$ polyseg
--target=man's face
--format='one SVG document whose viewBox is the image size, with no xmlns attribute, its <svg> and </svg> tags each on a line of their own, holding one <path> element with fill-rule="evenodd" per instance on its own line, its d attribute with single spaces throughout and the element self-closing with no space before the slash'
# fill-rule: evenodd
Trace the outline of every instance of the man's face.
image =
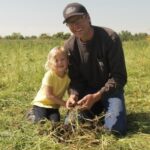
<svg viewBox="0 0 150 150">
<path fill-rule="evenodd" d="M 66 24 L 74 35 L 82 40 L 83 38 L 83 41 L 86 36 L 87 36 L 90 25 L 90 20 L 88 15 L 76 15 L 78 16 L 73 16 L 68 19 Z"/>
</svg>

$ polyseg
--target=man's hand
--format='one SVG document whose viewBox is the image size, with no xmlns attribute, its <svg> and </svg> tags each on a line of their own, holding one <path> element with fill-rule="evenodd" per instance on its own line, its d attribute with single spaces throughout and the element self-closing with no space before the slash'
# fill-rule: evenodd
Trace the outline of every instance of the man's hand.
<svg viewBox="0 0 150 150">
<path fill-rule="evenodd" d="M 111 79 L 107 79 L 109 80 L 105 83 L 104 90 L 106 92 L 110 90 L 110 89 L 116 87 L 116 83 L 114 79 L 112 77 Z"/>
<path fill-rule="evenodd" d="M 92 109 L 90 108 L 94 105 L 96 98 L 95 100 L 95 95 L 93 94 L 89 94 L 85 96 L 81 99 L 81 100 L 77 102 L 78 108 L 81 110 L 86 110 L 89 109 L 87 110 Z"/>
</svg>

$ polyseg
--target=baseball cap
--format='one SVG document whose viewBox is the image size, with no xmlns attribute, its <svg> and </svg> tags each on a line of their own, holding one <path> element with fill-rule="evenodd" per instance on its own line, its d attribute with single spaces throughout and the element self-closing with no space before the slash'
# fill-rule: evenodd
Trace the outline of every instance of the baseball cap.
<svg viewBox="0 0 150 150">
<path fill-rule="evenodd" d="M 72 3 L 68 4 L 64 9 L 63 14 L 65 21 L 64 19 L 63 23 L 67 23 L 66 22 L 69 18 L 73 16 L 80 15 L 88 14 L 88 13 L 86 9 L 82 4 L 78 3 Z"/>
</svg>

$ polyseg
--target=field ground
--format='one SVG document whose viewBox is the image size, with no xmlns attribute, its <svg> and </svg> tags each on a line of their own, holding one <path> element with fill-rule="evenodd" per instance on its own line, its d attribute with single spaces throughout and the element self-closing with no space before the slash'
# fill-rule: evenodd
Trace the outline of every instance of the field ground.
<svg viewBox="0 0 150 150">
<path fill-rule="evenodd" d="M 48 150 L 50 149 L 57 150 L 61 149 L 66 150 L 104 150 L 150 150 L 150 66 L 150 41 L 132 41 L 124 42 L 123 45 L 125 53 L 128 75 L 128 83 L 125 88 L 125 93 L 127 110 L 128 126 L 128 132 L 125 137 L 119 138 L 101 131 L 97 132 L 89 130 L 81 131 L 73 134 L 71 138 L 66 142 L 60 142 L 51 135 L 55 132 L 51 130 L 51 126 L 48 121 L 44 125 L 38 124 L 32 124 L 26 120 L 25 116 L 28 109 L 31 107 L 30 104 L 36 93 L 40 85 L 44 72 L 43 68 L 49 49 L 64 42 L 60 40 L 50 41 L 42 40 L 44 41 L 32 40 L 0 40 L 0 54 L 1 58 L 0 63 L 0 112 L 0 150 Z M 61 109 L 63 118 L 65 113 L 63 109 Z"/>
</svg>

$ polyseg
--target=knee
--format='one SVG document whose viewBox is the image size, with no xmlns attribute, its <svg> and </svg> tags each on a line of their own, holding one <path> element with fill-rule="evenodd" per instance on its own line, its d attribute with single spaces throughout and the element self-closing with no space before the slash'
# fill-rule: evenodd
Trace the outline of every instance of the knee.
<svg viewBox="0 0 150 150">
<path fill-rule="evenodd" d="M 124 113 L 125 112 L 121 112 L 119 113 L 120 115 L 118 117 L 111 115 L 106 119 L 105 120 L 105 125 L 107 129 L 113 133 L 120 135 L 125 135 L 127 131 L 127 127 L 126 116 Z"/>
<path fill-rule="evenodd" d="M 108 127 L 108 130 L 114 133 L 121 135 L 125 135 L 127 130 L 126 119 L 126 113 L 125 106 L 122 101 L 123 100 L 121 100 L 118 98 L 112 98 L 106 115 L 105 118 L 105 125 L 107 129 Z"/>
</svg>

